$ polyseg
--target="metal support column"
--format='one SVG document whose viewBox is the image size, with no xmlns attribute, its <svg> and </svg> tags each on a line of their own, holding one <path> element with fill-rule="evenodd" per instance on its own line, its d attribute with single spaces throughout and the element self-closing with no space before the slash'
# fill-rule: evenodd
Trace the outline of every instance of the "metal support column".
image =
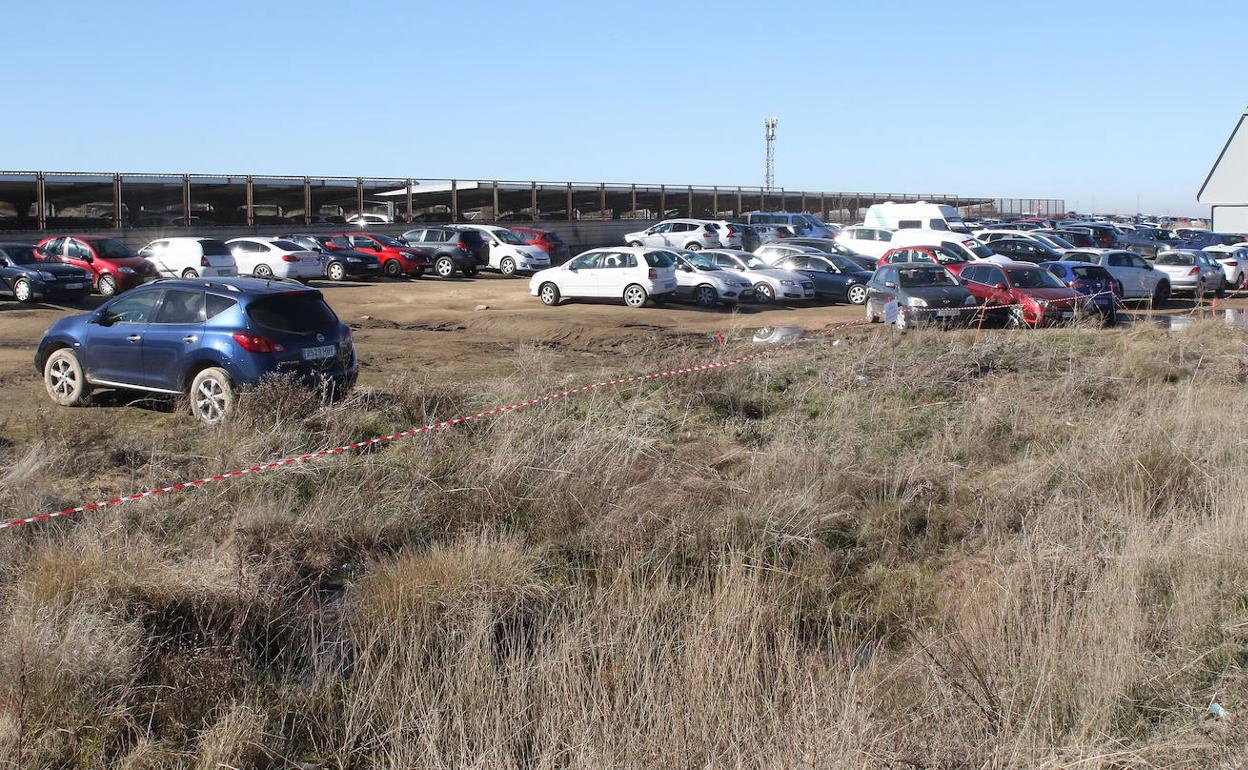
<svg viewBox="0 0 1248 770">
<path fill-rule="evenodd" d="M 122 199 L 122 178 L 120 174 L 115 174 L 113 181 L 113 225 L 114 229 L 119 229 L 123 226 L 122 217 L 123 202 Z"/>
<path fill-rule="evenodd" d="M 310 178 L 305 176 L 303 179 L 303 192 L 304 224 L 307 225 L 311 224 L 312 210 L 311 212 L 312 204 L 311 187 Z"/>
<path fill-rule="evenodd" d="M 825 220 L 830 219 L 827 207 L 826 193 L 822 192 L 820 194 L 820 208 L 821 212 L 820 219 Z"/>
<path fill-rule="evenodd" d="M 600 183 L 599 188 L 599 218 L 604 220 L 611 218 L 607 216 L 607 205 L 605 189 L 605 183 Z"/>
<path fill-rule="evenodd" d="M 784 188 L 780 188 L 780 204 L 779 211 L 787 211 L 786 200 L 786 193 Z"/>
<path fill-rule="evenodd" d="M 735 208 L 736 212 L 736 216 L 744 218 L 742 187 L 737 187 L 736 194 L 736 203 Z"/>
<path fill-rule="evenodd" d="M 692 186 L 689 186 L 687 193 L 687 217 L 695 217 L 694 196 Z"/>
<path fill-rule="evenodd" d="M 406 178 L 405 183 L 406 222 L 410 224 L 413 220 L 414 216 L 413 197 L 413 180 Z"/>
<path fill-rule="evenodd" d="M 499 209 L 499 188 L 498 181 L 496 180 L 492 182 L 492 220 L 495 222 L 499 221 L 500 214 Z"/>
<path fill-rule="evenodd" d="M 246 225 L 251 228 L 255 223 L 254 212 L 254 188 L 252 176 L 246 176 L 245 189 L 245 215 Z"/>
<path fill-rule="evenodd" d="M 185 174 L 182 177 L 182 205 L 183 227 L 189 227 L 191 223 L 191 188 L 189 175 Z"/>
<path fill-rule="evenodd" d="M 800 211 L 803 213 L 807 213 L 806 208 L 806 192 L 804 191 L 800 193 Z"/>
<path fill-rule="evenodd" d="M 568 182 L 566 185 L 566 220 L 570 222 L 573 221 L 573 200 L 572 183 Z"/>
<path fill-rule="evenodd" d="M 718 190 L 718 186 L 713 186 L 712 193 L 712 217 L 718 217 L 719 213 Z"/>
<path fill-rule="evenodd" d="M 361 225 L 363 225 L 364 203 L 364 187 L 362 178 L 357 178 L 356 191 L 356 214 Z"/>
<path fill-rule="evenodd" d="M 451 223 L 457 223 L 459 219 L 458 190 L 457 180 L 451 180 L 450 219 Z"/>
<path fill-rule="evenodd" d="M 662 219 L 666 218 L 666 185 L 660 185 L 660 193 L 658 219 Z"/>
<path fill-rule="evenodd" d="M 46 181 L 43 173 L 41 172 L 36 174 L 35 184 L 36 204 L 37 209 L 36 218 L 36 223 L 37 229 L 42 230 L 46 229 L 47 219 Z"/>
<path fill-rule="evenodd" d="M 635 183 L 630 186 L 630 215 L 634 217 L 636 216 L 637 208 L 636 185 Z"/>
</svg>

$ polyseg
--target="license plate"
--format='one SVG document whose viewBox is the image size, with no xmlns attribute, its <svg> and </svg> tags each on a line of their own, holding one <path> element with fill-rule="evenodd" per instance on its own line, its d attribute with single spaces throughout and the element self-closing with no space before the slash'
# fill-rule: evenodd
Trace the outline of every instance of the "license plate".
<svg viewBox="0 0 1248 770">
<path fill-rule="evenodd" d="M 959 315 L 959 311 L 952 309 L 945 309 L 943 310 L 937 310 L 936 315 L 937 317 L 944 318 L 955 317 Z"/>
<path fill-rule="evenodd" d="M 1063 319 L 1071 319 L 1075 315 L 1073 311 L 1064 311 L 1059 315 Z"/>
<path fill-rule="evenodd" d="M 64 285 L 64 289 L 71 290 L 78 290 L 83 288 L 83 283 L 68 283 Z"/>
<path fill-rule="evenodd" d="M 335 353 L 336 349 L 334 345 L 328 345 L 324 346 L 308 347 L 302 350 L 302 356 L 304 360 L 318 360 L 332 357 Z"/>
</svg>

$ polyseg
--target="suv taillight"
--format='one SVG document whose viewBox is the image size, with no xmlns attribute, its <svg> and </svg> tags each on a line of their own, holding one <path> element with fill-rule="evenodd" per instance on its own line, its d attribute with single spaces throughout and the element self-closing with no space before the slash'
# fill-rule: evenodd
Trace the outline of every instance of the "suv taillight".
<svg viewBox="0 0 1248 770">
<path fill-rule="evenodd" d="M 234 333 L 232 337 L 245 351 L 256 353 L 263 353 L 284 352 L 286 347 L 261 336 L 244 333 Z"/>
<path fill-rule="evenodd" d="M 648 275 L 649 279 L 657 279 L 658 275 L 656 268 L 651 267 L 648 271 Z"/>
<path fill-rule="evenodd" d="M 727 229 L 727 233 L 728 237 L 733 237 L 737 234 L 736 233 L 735 229 L 730 226 Z"/>
<path fill-rule="evenodd" d="M 456 245 L 459 250 L 464 252 L 468 252 L 469 250 L 467 246 L 464 242 L 460 241 Z"/>
<path fill-rule="evenodd" d="M 1190 276 L 1194 276 L 1199 275 L 1200 271 L 1200 267 L 1193 267 L 1188 274 Z"/>
</svg>

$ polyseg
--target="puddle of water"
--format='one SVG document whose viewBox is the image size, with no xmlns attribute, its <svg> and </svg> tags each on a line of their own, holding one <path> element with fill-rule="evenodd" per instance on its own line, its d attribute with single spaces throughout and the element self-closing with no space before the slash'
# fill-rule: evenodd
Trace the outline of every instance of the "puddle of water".
<svg viewBox="0 0 1248 770">
<path fill-rule="evenodd" d="M 805 335 L 806 329 L 800 326 L 780 326 L 778 327 L 761 327 L 753 331 L 752 341 L 756 343 L 773 344 L 785 343 L 800 339 Z"/>
</svg>

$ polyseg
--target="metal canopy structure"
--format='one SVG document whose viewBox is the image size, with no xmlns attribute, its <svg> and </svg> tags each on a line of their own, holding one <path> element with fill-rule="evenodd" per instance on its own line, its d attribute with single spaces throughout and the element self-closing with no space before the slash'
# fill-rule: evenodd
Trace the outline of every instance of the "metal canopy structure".
<svg viewBox="0 0 1248 770">
<path fill-rule="evenodd" d="M 1197 194 L 1197 201 L 1211 205 L 1212 228 L 1219 232 L 1248 232 L 1248 108 L 1241 116 Z"/>
<path fill-rule="evenodd" d="M 1058 215 L 1064 213 L 1064 200 L 1036 198 L 1001 198 L 934 193 L 845 192 L 769 190 L 759 187 L 593 182 L 250 175 L 238 174 L 98 173 L 31 171 L 0 171 L 0 229 L 17 230 L 87 227 L 91 229 L 245 227 L 340 222 L 356 213 L 375 214 L 392 223 L 466 221 L 527 222 L 595 220 L 653 220 L 668 217 L 739 218 L 752 211 L 791 211 L 811 213 L 831 222 L 855 222 L 867 206 L 884 201 L 946 203 L 969 213 Z"/>
</svg>

